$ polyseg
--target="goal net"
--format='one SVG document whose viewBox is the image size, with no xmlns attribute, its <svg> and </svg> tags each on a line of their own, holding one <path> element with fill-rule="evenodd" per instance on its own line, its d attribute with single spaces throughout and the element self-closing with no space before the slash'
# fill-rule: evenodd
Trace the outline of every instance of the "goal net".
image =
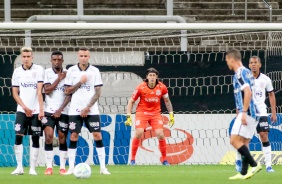
<svg viewBox="0 0 282 184">
<path fill-rule="evenodd" d="M 274 164 L 281 163 L 282 137 L 281 139 L 282 109 L 282 59 L 281 50 L 282 32 L 224 31 L 205 31 L 201 30 L 189 31 L 184 35 L 180 30 L 146 30 L 142 31 L 96 30 L 74 30 L 56 31 L 47 29 L 43 31 L 31 31 L 31 46 L 34 51 L 34 63 L 41 65 L 45 68 L 50 68 L 50 56 L 52 51 L 59 50 L 64 53 L 64 67 L 68 68 L 78 62 L 77 52 L 80 47 L 88 47 L 91 52 L 90 63 L 99 68 L 102 74 L 102 79 L 104 84 L 99 102 L 101 115 L 103 140 L 106 150 L 106 164 L 127 164 L 130 158 L 130 151 L 131 141 L 134 134 L 134 126 L 128 128 L 124 125 L 127 103 L 134 89 L 145 77 L 145 71 L 150 67 L 154 67 L 159 71 L 161 80 L 167 85 L 175 114 L 175 125 L 171 129 L 165 125 L 165 134 L 167 141 L 168 161 L 173 164 L 233 164 L 235 159 L 235 152 L 230 144 L 229 133 L 229 128 L 236 114 L 232 83 L 232 72 L 228 70 L 225 60 L 225 52 L 231 48 L 237 48 L 242 52 L 243 65 L 248 66 L 248 59 L 254 55 L 261 57 L 262 65 L 261 71 L 272 79 L 276 94 L 277 123 L 270 125 L 271 129 L 269 136 L 273 152 L 272 160 Z M 25 30 L 0 30 L 0 103 L 0 166 L 16 166 L 13 147 L 15 141 L 14 125 L 16 105 L 11 92 L 11 78 L 14 68 L 21 65 L 19 55 L 20 48 L 25 45 Z M 160 159 L 157 137 L 148 126 L 137 153 L 136 162 L 142 164 L 160 164 Z M 92 135 L 83 127 L 79 139 L 76 163 L 85 162 L 92 164 L 98 164 L 98 159 Z M 250 145 L 252 153 L 257 161 L 264 161 L 261 144 L 258 135 L 254 135 Z M 30 139 L 28 135 L 24 137 L 24 165 L 29 165 L 29 153 Z M 38 164 L 45 165 L 44 148 L 44 137 L 42 137 Z M 164 122 L 168 123 L 168 116 L 164 104 L 162 104 L 162 111 Z M 59 148 L 55 148 L 54 164 L 59 165 Z M 182 39 L 187 39 L 187 50 L 183 51 L 181 44 Z"/>
</svg>

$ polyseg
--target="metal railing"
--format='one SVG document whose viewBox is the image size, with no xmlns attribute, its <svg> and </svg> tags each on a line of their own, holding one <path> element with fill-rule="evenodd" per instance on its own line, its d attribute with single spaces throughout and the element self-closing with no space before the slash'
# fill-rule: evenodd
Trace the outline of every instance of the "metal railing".
<svg viewBox="0 0 282 184">
<path fill-rule="evenodd" d="M 264 0 L 262 0 L 267 7 L 268 7 L 269 11 L 269 20 L 271 24 L 272 22 L 272 7 L 269 3 L 268 1 Z M 247 0 L 245 0 L 245 22 L 247 22 Z M 234 0 L 232 0 L 232 14 L 230 15 L 235 15 L 234 10 Z"/>
</svg>

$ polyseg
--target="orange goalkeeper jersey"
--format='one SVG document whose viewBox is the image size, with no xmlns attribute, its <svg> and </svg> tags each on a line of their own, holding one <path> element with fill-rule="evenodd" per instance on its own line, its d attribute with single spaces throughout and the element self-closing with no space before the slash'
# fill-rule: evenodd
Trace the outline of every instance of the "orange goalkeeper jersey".
<svg viewBox="0 0 282 184">
<path fill-rule="evenodd" d="M 137 107 L 136 112 L 143 112 L 143 113 L 148 115 L 152 114 L 152 115 L 160 112 L 161 110 L 161 104 L 160 106 L 161 98 L 163 97 L 167 98 L 168 96 L 168 92 L 167 88 L 163 83 L 159 82 L 158 81 L 155 87 L 156 88 L 149 88 L 147 84 L 147 82 L 142 82 L 135 90 L 132 96 L 133 100 L 136 101 L 140 96 L 140 100 Z"/>
</svg>

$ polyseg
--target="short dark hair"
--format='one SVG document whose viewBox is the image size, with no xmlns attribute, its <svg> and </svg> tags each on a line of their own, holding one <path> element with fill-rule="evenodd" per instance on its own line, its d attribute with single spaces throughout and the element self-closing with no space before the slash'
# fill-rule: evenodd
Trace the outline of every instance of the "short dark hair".
<svg viewBox="0 0 282 184">
<path fill-rule="evenodd" d="M 154 74 L 159 75 L 159 73 L 156 69 L 151 67 L 152 68 L 147 69 L 146 73 L 146 77 L 149 73 L 156 73 Z"/>
<path fill-rule="evenodd" d="M 63 60 L 63 53 L 60 51 L 53 51 L 51 55 L 51 57 L 54 55 L 61 55 Z"/>
<path fill-rule="evenodd" d="M 230 57 L 236 60 L 241 60 L 242 58 L 240 51 L 236 49 L 231 49 L 227 51 L 226 56 L 227 54 L 229 58 Z"/>
<path fill-rule="evenodd" d="M 257 59 L 261 64 L 261 59 L 257 56 L 254 56 L 250 57 L 249 61 L 252 59 Z"/>
<path fill-rule="evenodd" d="M 85 47 L 80 47 L 79 50 L 86 51 L 90 51 L 89 48 Z"/>
</svg>

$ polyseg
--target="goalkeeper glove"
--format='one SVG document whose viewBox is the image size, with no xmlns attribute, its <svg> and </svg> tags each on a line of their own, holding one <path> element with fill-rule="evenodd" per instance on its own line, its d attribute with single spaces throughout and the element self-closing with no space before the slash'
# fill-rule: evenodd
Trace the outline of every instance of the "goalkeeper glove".
<svg viewBox="0 0 282 184">
<path fill-rule="evenodd" d="M 126 117 L 125 125 L 127 126 L 131 126 L 132 124 L 131 115 L 129 114 L 127 114 Z"/>
<path fill-rule="evenodd" d="M 173 126 L 175 121 L 174 120 L 174 116 L 173 112 L 170 112 L 169 115 L 170 119 L 169 120 L 169 124 L 170 128 Z"/>
</svg>

